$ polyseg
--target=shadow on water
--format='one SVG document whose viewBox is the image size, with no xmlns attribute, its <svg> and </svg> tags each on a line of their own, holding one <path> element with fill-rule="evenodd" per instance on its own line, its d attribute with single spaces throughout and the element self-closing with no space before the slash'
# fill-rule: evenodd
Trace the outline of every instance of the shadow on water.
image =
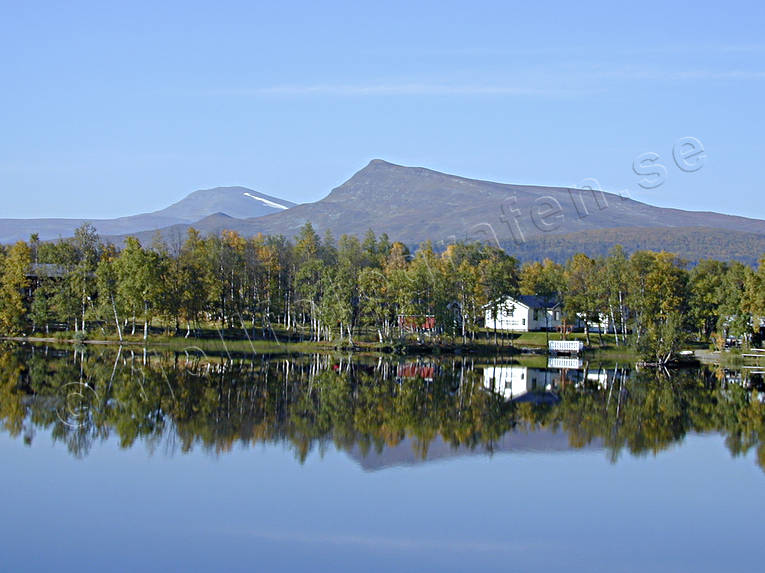
<svg viewBox="0 0 765 573">
<path fill-rule="evenodd" d="M 264 355 L 247 359 L 207 355 L 197 350 L 174 352 L 19 346 L 8 346 L 0 350 L 0 423 L 6 433 L 30 443 L 44 430 L 76 456 L 86 456 L 94 444 L 116 437 L 123 449 L 141 443 L 151 451 L 171 455 L 199 448 L 218 456 L 238 444 L 247 447 L 259 443 L 287 445 L 302 462 L 311 451 L 344 450 L 366 470 L 458 456 L 512 452 L 549 452 L 600 448 L 615 463 L 625 451 L 633 456 L 654 455 L 683 440 L 688 433 L 717 432 L 724 436 L 728 449 L 734 457 L 756 449 L 758 465 L 765 466 L 765 389 L 760 373 L 705 368 L 676 371 L 671 376 L 626 365 L 603 367 L 574 359 L 550 359 L 546 364 L 453 357 L 399 360 L 358 356 L 314 355 L 273 359 Z"/>
</svg>

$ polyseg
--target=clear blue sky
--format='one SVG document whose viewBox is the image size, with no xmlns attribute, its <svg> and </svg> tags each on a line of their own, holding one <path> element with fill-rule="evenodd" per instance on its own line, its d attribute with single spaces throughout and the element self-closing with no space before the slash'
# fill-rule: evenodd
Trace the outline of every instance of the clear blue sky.
<svg viewBox="0 0 765 573">
<path fill-rule="evenodd" d="M 661 205 L 765 217 L 763 185 L 765 74 L 765 9 L 760 2 L 520 3 L 443 2 L 421 3 L 162 3 L 30 3 L 3 1 L 0 23 L 0 194 L 0 217 L 82 216 L 109 217 L 159 209 L 199 188 L 237 184 L 298 202 L 317 200 L 373 158 L 503 182 L 572 185 L 593 176 L 608 190 L 628 189 L 635 198 Z M 708 161 L 700 171 L 685 174 L 671 164 L 672 143 L 683 135 L 697 137 L 705 146 Z M 631 165 L 635 156 L 649 150 L 659 154 L 668 174 L 665 184 L 651 191 L 641 189 Z"/>
</svg>

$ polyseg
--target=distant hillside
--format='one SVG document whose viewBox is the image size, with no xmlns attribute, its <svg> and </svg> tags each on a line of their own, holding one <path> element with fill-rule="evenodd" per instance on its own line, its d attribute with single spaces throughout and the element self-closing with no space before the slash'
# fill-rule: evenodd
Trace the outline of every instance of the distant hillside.
<svg viewBox="0 0 765 573">
<path fill-rule="evenodd" d="M 537 260 L 547 257 L 561 263 L 576 253 L 583 252 L 593 257 L 606 255 L 615 244 L 621 244 L 629 254 L 638 250 L 670 251 L 693 263 L 706 258 L 712 258 L 722 260 L 737 260 L 754 267 L 765 253 L 765 235 L 708 228 L 690 227 L 661 229 L 651 228 L 624 228 L 592 230 L 566 234 L 550 234 L 534 237 L 522 244 L 504 240 L 500 246 L 521 260 Z"/>
<path fill-rule="evenodd" d="M 42 240 L 48 240 L 72 236 L 75 229 L 86 222 L 93 224 L 101 235 L 124 235 L 156 230 L 174 225 L 192 223 L 211 215 L 221 213 L 234 217 L 245 219 L 283 211 L 296 204 L 273 197 L 242 187 L 221 187 L 196 191 L 180 201 L 159 211 L 114 219 L 95 220 L 91 219 L 0 219 L 0 243 L 8 243 L 28 239 L 31 234 L 37 232 Z"/>
<path fill-rule="evenodd" d="M 765 221 L 716 213 L 660 208 L 609 193 L 599 195 L 574 189 L 503 184 L 463 178 L 417 167 L 405 167 L 378 160 L 374 160 L 322 200 L 256 218 L 223 218 L 216 216 L 195 222 L 192 226 L 205 233 L 216 233 L 225 228 L 250 236 L 260 233 L 292 236 L 309 220 L 321 235 L 328 230 L 337 237 L 343 234 L 363 235 L 370 228 L 413 246 L 427 240 L 437 243 L 458 240 L 496 241 L 525 259 L 552 255 L 559 259 L 578 250 L 596 255 L 608 251 L 614 243 L 621 242 L 629 249 L 646 248 L 673 250 L 690 259 L 715 256 L 752 262 L 764 251 Z M 165 235 L 184 235 L 189 225 L 182 222 L 163 229 Z M 148 240 L 153 233 L 138 233 L 139 239 Z M 546 209 L 554 209 L 552 216 L 538 216 Z"/>
</svg>

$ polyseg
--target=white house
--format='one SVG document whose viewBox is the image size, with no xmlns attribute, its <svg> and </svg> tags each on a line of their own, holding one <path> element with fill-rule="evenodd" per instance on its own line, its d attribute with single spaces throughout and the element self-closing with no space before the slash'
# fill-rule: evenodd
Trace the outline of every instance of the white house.
<svg viewBox="0 0 765 573">
<path fill-rule="evenodd" d="M 496 320 L 493 314 L 493 305 L 489 304 L 485 307 L 485 328 L 492 330 L 525 331 L 554 330 L 562 324 L 561 306 L 559 302 L 548 303 L 540 297 L 527 295 L 523 295 L 515 298 L 509 297 L 498 304 Z"/>
<path fill-rule="evenodd" d="M 605 313 L 599 313 L 597 320 L 590 320 L 588 324 L 588 331 L 596 333 L 600 332 L 603 333 L 614 333 L 615 325 L 611 323 L 610 316 Z M 577 313 L 576 321 L 575 325 L 577 329 L 584 330 L 585 326 L 584 316 L 583 313 Z"/>
</svg>

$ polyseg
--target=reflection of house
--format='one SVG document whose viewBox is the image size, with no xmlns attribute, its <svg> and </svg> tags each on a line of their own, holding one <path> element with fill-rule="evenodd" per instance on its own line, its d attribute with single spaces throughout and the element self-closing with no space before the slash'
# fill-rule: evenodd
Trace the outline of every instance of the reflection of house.
<svg viewBox="0 0 765 573">
<path fill-rule="evenodd" d="M 586 377 L 586 381 L 593 384 L 597 385 L 599 388 L 604 389 L 608 387 L 609 383 L 609 372 L 606 370 L 601 368 L 599 369 L 591 369 L 587 371 Z"/>
<path fill-rule="evenodd" d="M 508 297 L 498 304 L 496 320 L 493 314 L 493 305 L 486 305 L 485 310 L 485 327 L 491 329 L 517 331 L 526 331 L 553 330 L 561 325 L 561 307 L 559 302 L 553 302 L 545 301 L 542 297 L 523 295 L 516 298 Z"/>
<path fill-rule="evenodd" d="M 743 374 L 741 370 L 734 370 L 724 369 L 724 380 L 726 384 L 734 384 L 744 386 L 744 378 Z"/>
<path fill-rule="evenodd" d="M 484 380 L 484 387 L 489 390 L 502 396 L 507 400 L 515 399 L 530 392 L 543 392 L 551 388 L 554 384 L 554 371 L 540 368 L 534 368 L 518 365 L 492 365 L 483 368 Z"/>
<path fill-rule="evenodd" d="M 414 362 L 416 363 L 405 363 L 397 365 L 397 379 L 412 378 L 421 378 L 426 381 L 430 382 L 434 380 L 436 373 L 436 366 L 433 364 Z"/>
<path fill-rule="evenodd" d="M 491 365 L 483 366 L 483 384 L 485 389 L 500 395 L 507 400 L 517 400 L 524 396 L 529 397 L 561 388 L 569 384 L 573 384 L 577 387 L 582 387 L 585 383 L 606 390 L 616 377 L 625 375 L 626 371 L 622 369 L 583 368 L 583 363 L 575 358 L 548 358 L 548 368 L 533 368 L 520 365 Z"/>
</svg>

